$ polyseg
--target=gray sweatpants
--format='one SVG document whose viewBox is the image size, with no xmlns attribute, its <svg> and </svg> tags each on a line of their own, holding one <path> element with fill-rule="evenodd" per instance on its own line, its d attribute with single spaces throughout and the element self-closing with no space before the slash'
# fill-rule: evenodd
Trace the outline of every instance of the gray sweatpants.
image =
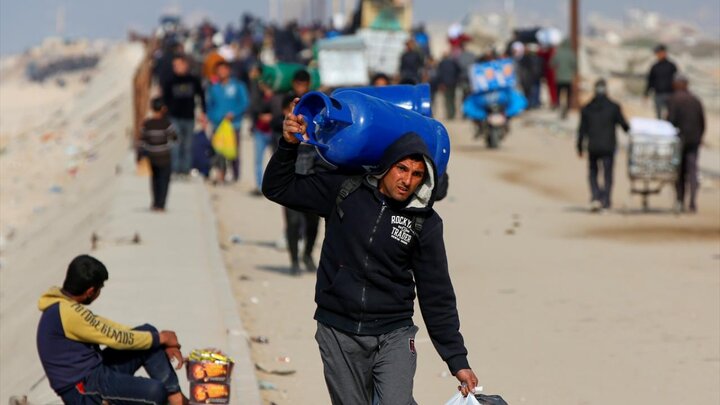
<svg viewBox="0 0 720 405">
<path fill-rule="evenodd" d="M 318 327 L 315 337 L 318 344 L 324 368 L 324 375 L 333 405 L 417 405 L 412 395 L 414 374 L 416 370 L 416 354 L 414 341 L 418 326 L 406 326 L 378 336 L 359 336 L 340 331 L 318 322 Z"/>
</svg>

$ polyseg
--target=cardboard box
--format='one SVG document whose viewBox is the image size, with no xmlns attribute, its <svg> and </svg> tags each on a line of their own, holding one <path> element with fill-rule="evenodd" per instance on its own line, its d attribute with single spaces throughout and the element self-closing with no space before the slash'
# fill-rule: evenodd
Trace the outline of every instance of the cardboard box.
<svg viewBox="0 0 720 405">
<path fill-rule="evenodd" d="M 186 367 L 188 381 L 193 382 L 211 382 L 230 383 L 230 378 L 233 366 L 233 363 L 224 363 L 205 361 L 188 360 Z"/>
<path fill-rule="evenodd" d="M 222 383 L 204 383 L 192 382 L 190 385 L 190 389 L 189 404 L 230 404 L 230 385 Z"/>
</svg>

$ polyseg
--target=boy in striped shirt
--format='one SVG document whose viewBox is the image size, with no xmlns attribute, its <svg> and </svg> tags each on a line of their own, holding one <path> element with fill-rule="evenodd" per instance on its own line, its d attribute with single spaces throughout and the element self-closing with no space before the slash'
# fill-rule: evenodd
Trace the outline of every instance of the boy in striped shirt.
<svg viewBox="0 0 720 405">
<path fill-rule="evenodd" d="M 144 121 L 142 131 L 140 142 L 140 153 L 148 157 L 150 161 L 152 174 L 151 177 L 152 202 L 151 210 L 161 212 L 165 210 L 166 201 L 171 175 L 171 143 L 177 139 L 177 135 L 170 122 L 166 117 L 167 109 L 161 97 L 152 98 L 151 104 L 152 116 Z"/>
</svg>

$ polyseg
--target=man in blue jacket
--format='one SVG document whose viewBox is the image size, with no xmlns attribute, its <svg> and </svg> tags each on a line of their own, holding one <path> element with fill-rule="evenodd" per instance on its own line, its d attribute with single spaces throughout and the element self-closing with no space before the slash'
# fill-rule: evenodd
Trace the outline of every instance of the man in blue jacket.
<svg viewBox="0 0 720 405">
<path fill-rule="evenodd" d="M 238 148 L 237 158 L 232 162 L 233 179 L 239 182 L 240 174 L 240 167 L 239 163 L 240 151 L 240 143 L 239 134 L 243 116 L 248 106 L 248 94 L 245 84 L 232 77 L 230 66 L 227 62 L 223 61 L 217 64 L 215 68 L 219 81 L 211 86 L 208 90 L 206 98 L 208 116 L 214 129 L 218 127 L 224 118 L 231 121 L 235 130 Z"/>
<path fill-rule="evenodd" d="M 334 171 L 300 176 L 294 171 L 299 142 L 294 134 L 305 134 L 306 122 L 291 113 L 285 119 L 279 147 L 267 166 L 263 183 L 263 192 L 268 199 L 293 209 L 314 212 L 326 219 L 326 233 L 318 271 L 315 298 L 317 307 L 314 318 L 319 322 L 316 337 L 324 366 L 325 378 L 333 405 L 381 404 L 404 405 L 415 404 L 412 394 L 413 380 L 416 367 L 415 326 L 412 321 L 416 288 L 422 314 L 435 348 L 462 385 L 458 388 L 466 395 L 476 387 L 477 378 L 469 366 L 458 317 L 455 296 L 449 275 L 443 236 L 442 220 L 432 208 L 436 193 L 437 175 L 434 163 L 420 135 L 407 133 L 388 148 L 376 173 L 358 177 L 347 176 Z"/>
</svg>

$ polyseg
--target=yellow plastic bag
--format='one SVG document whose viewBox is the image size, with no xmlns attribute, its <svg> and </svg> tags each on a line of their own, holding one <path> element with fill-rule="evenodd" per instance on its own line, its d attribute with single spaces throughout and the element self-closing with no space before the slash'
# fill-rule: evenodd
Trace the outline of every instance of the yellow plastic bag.
<svg viewBox="0 0 720 405">
<path fill-rule="evenodd" d="M 145 156 L 143 156 L 136 164 L 136 172 L 137 176 L 143 177 L 147 177 L 151 175 L 151 166 L 149 158 Z"/>
<path fill-rule="evenodd" d="M 228 160 L 235 160 L 237 157 L 237 141 L 234 128 L 231 122 L 224 118 L 215 131 L 212 140 L 212 146 L 215 152 L 219 154 Z"/>
</svg>

